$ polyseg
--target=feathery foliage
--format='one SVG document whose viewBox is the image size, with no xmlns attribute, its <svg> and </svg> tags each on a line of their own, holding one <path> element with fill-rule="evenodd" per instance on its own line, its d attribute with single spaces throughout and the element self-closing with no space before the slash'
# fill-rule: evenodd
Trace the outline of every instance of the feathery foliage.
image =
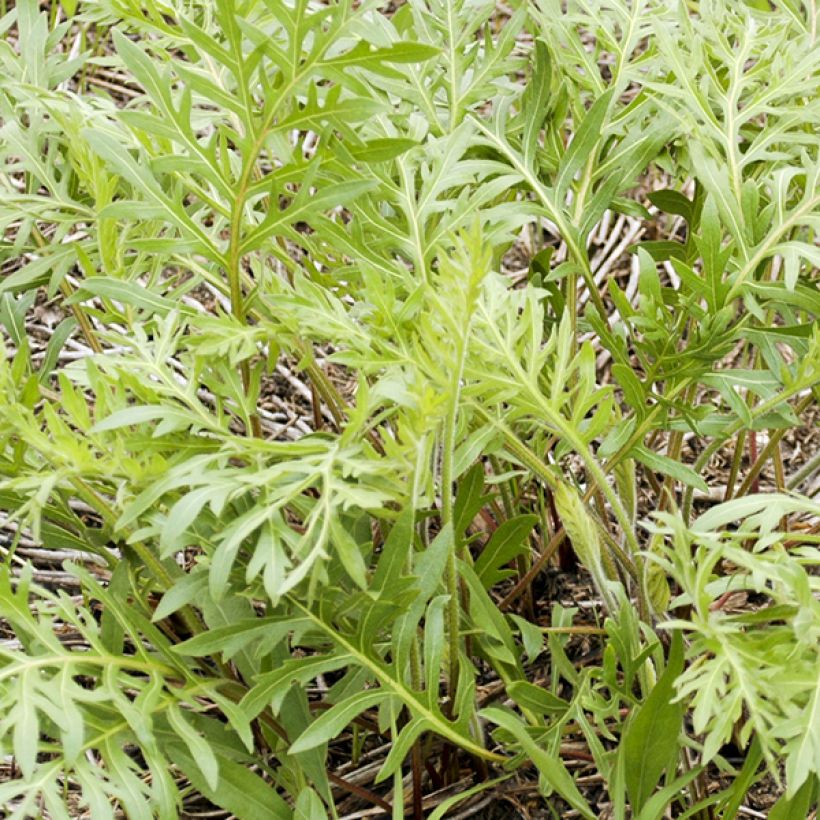
<svg viewBox="0 0 820 820">
<path fill-rule="evenodd" d="M 768 771 L 783 782 L 780 817 L 808 815 L 820 776 L 818 506 L 807 483 L 817 459 L 786 477 L 779 445 L 803 426 L 820 392 L 817 14 L 813 3 L 534 0 L 503 9 L 486 0 L 409 0 L 389 8 L 376 0 L 217 0 L 213 4 L 82 0 L 49 5 L 20 0 L 0 18 L 0 263 L 0 419 L 0 506 L 7 526 L 0 572 L 0 618 L 15 636 L 0 643 L 0 752 L 14 761 L 0 794 L 9 816 L 175 817 L 197 795 L 241 819 L 336 817 L 346 789 L 397 816 L 421 816 L 422 789 L 454 782 L 469 763 L 475 780 L 433 811 L 436 818 L 515 774 L 535 773 L 544 806 L 594 819 L 602 810 L 571 774 L 573 754 L 596 768 L 612 818 L 735 817 L 751 785 Z M 544 612 L 539 574 L 566 540 L 591 579 L 593 624 L 556 601 Z M 620 278 L 593 252 L 601 232 L 620 216 L 639 227 L 613 256 L 626 256 L 632 274 Z M 388 742 L 375 779 L 358 788 L 330 765 Z M 38 577 L 21 544 L 29 539 L 64 559 L 64 589 Z M 713 456 L 731 461 L 721 504 L 700 510 L 714 485 Z M 276 384 L 285 374 L 308 410 L 310 425 L 295 417 Z M 586 631 L 601 653 L 579 666 L 568 642 Z M 32 318 L 45 302 L 60 315 L 43 345 Z M 758 493 L 761 472 L 772 462 L 777 493 Z M 737 593 L 754 606 L 727 609 Z M 527 257 L 511 276 L 513 253 Z"/>
</svg>

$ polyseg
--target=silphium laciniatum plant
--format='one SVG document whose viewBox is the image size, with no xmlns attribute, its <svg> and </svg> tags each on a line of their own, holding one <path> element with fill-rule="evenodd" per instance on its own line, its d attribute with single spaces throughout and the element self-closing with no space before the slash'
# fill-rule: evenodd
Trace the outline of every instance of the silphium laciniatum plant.
<svg viewBox="0 0 820 820">
<path fill-rule="evenodd" d="M 200 797 L 241 818 L 337 817 L 349 792 L 396 816 L 421 816 L 423 791 L 458 780 L 459 791 L 432 811 L 437 818 L 521 772 L 535 772 L 544 806 L 589 817 L 735 816 L 755 780 L 785 764 L 781 817 L 808 815 L 819 770 L 812 675 L 817 666 L 814 503 L 805 497 L 749 494 L 770 461 L 779 489 L 801 490 L 806 469 L 785 477 L 779 444 L 817 397 L 819 346 L 814 278 L 817 156 L 807 136 L 817 118 L 815 30 L 808 9 L 711 2 L 696 9 L 649 1 L 520 5 L 509 15 L 494 4 L 413 0 L 390 12 L 376 3 L 228 2 L 187 6 L 100 1 L 42 11 L 25 1 L 1 19 L 5 83 L 0 91 L 3 237 L 0 499 L 9 526 L 0 581 L 0 614 L 14 635 L 0 647 L 0 749 L 14 760 L 0 794 L 11 815 L 175 817 Z M 619 286 L 591 251 L 601 222 L 618 214 L 666 233 L 630 249 L 635 288 Z M 592 579 L 589 605 L 599 622 L 540 597 L 542 570 L 567 540 Z M 728 447 L 731 463 L 722 506 L 694 515 L 712 481 L 709 459 Z M 606 785 L 606 808 L 595 804 L 571 773 L 579 747 Z M 338 768 L 387 743 L 377 774 L 362 787 Z M 306 414 L 290 418 L 273 386 L 283 373 L 302 391 Z M 28 561 L 32 542 L 50 549 L 63 574 L 43 575 Z M 601 659 L 580 666 L 569 640 L 580 633 L 599 643 Z M 44 297 L 59 316 L 44 345 L 36 334 Z M 502 273 L 512 247 L 529 258 L 516 278 Z M 760 606 L 736 614 L 725 607 L 735 591 Z M 629 194 L 643 174 L 653 194 Z M 639 521 L 639 509 L 658 509 L 654 524 Z M 716 770 L 729 786 L 708 788 Z"/>
</svg>

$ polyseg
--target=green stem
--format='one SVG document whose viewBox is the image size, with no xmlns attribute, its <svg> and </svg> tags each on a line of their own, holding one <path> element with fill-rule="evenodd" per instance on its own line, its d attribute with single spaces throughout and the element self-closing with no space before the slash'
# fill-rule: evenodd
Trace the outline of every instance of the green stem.
<svg viewBox="0 0 820 820">
<path fill-rule="evenodd" d="M 771 458 L 779 443 L 783 437 L 791 428 L 784 428 L 775 431 L 770 434 L 769 441 L 760 453 L 755 461 L 751 466 L 749 471 L 737 492 L 737 496 L 741 496 L 746 495 L 749 491 L 753 482 L 759 475 L 769 458 Z M 801 414 L 813 401 L 813 395 L 805 396 L 795 407 L 794 410 L 795 414 Z"/>
<path fill-rule="evenodd" d="M 466 345 L 469 328 L 469 321 L 459 342 L 456 353 L 457 366 L 454 370 L 449 393 L 450 400 L 445 418 L 442 442 L 441 471 L 442 525 L 453 527 L 454 523 L 453 508 L 454 504 L 453 491 L 456 432 L 460 394 L 460 384 L 463 374 Z M 453 544 L 447 559 L 445 574 L 446 587 L 449 598 L 447 608 L 449 657 L 448 684 L 448 710 L 451 716 L 456 700 L 461 642 L 459 633 L 461 604 L 457 563 L 458 558 L 463 557 L 462 534 L 453 530 Z"/>
<path fill-rule="evenodd" d="M 353 642 L 345 637 L 331 625 L 326 622 L 295 597 L 287 596 L 287 600 L 344 651 L 352 655 L 362 667 L 369 670 L 384 688 L 398 697 L 414 715 L 423 718 L 438 735 L 475 756 L 491 762 L 504 763 L 508 758 L 490 751 L 477 743 L 471 738 L 462 734 L 454 723 L 442 717 L 440 712 L 431 706 L 399 680 L 391 675 L 382 663 L 372 658 Z"/>
</svg>

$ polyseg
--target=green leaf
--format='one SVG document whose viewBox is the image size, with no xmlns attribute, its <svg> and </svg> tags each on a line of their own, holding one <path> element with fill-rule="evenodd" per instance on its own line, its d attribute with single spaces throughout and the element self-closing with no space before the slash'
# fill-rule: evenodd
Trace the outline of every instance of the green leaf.
<svg viewBox="0 0 820 820">
<path fill-rule="evenodd" d="M 538 144 L 538 136 L 542 128 L 546 116 L 552 76 L 549 51 L 546 42 L 539 37 L 534 44 L 534 57 L 532 75 L 526 87 L 522 100 L 522 115 L 525 119 L 522 139 L 523 161 L 526 167 L 534 167 L 534 161 Z"/>
<path fill-rule="evenodd" d="M 541 777 L 549 788 L 553 789 L 577 811 L 588 820 L 595 820 L 595 815 L 580 792 L 572 777 L 558 756 L 551 755 L 537 744 L 528 734 L 526 728 L 513 713 L 501 708 L 492 707 L 484 709 L 479 713 L 481 717 L 503 728 L 513 736 L 523 751 L 536 767 Z"/>
<path fill-rule="evenodd" d="M 692 468 L 687 465 L 651 450 L 641 445 L 633 448 L 630 452 L 633 457 L 654 471 L 667 475 L 684 484 L 708 493 L 708 484 Z"/>
<path fill-rule="evenodd" d="M 183 713 L 176 704 L 172 704 L 166 712 L 170 725 L 176 733 L 185 743 L 197 764 L 202 775 L 210 789 L 216 790 L 219 783 L 219 764 L 215 755 L 206 739 L 197 732 L 195 728 L 188 723 Z"/>
<path fill-rule="evenodd" d="M 488 542 L 483 549 L 475 565 L 475 570 L 482 584 L 488 589 L 504 577 L 498 570 L 519 555 L 528 550 L 528 538 L 533 528 L 538 523 L 538 517 L 534 515 L 521 515 L 504 521 L 493 533 Z"/>
<path fill-rule="evenodd" d="M 37 678 L 38 672 L 36 668 L 32 666 L 21 673 L 19 677 L 19 686 L 16 702 L 12 710 L 13 726 L 13 750 L 16 763 L 27 780 L 31 780 L 34 774 L 40 734 L 40 725 L 35 698 L 35 694 L 38 684 Z"/>
<path fill-rule="evenodd" d="M 683 638 L 677 630 L 672 637 L 672 644 L 666 668 L 644 702 L 631 717 L 622 736 L 619 752 L 624 767 L 626 784 L 633 810 L 640 811 L 654 791 L 664 771 L 673 766 L 680 748 L 679 736 L 681 731 L 684 709 L 683 702 L 673 702 L 675 695 L 675 682 L 683 668 Z"/>
<path fill-rule="evenodd" d="M 613 375 L 623 390 L 627 404 L 635 410 L 639 418 L 644 416 L 647 406 L 647 401 L 644 387 L 632 368 L 625 364 L 617 363 L 612 365 L 612 371 Z"/>
<path fill-rule="evenodd" d="M 507 692 L 518 705 L 536 714 L 543 715 L 562 715 L 566 713 L 570 706 L 568 702 L 557 696 L 548 690 L 527 681 L 515 681 L 507 686 Z"/>
<path fill-rule="evenodd" d="M 485 479 L 484 463 L 477 462 L 459 479 L 454 504 L 454 532 L 461 538 L 465 533 L 482 507 L 486 499 L 482 492 L 484 487 Z"/>
<path fill-rule="evenodd" d="M 269 618 L 254 618 L 235 622 L 225 626 L 212 628 L 178 644 L 174 645 L 173 649 L 176 653 L 187 656 L 200 657 L 222 653 L 227 660 L 253 642 L 263 640 L 268 643 L 275 643 L 301 624 L 299 619 L 271 617 Z"/>
<path fill-rule="evenodd" d="M 58 360 L 59 355 L 65 344 L 77 327 L 76 319 L 70 317 L 63 320 L 52 333 L 48 343 L 47 348 L 38 372 L 38 377 L 41 383 L 45 383 L 51 375 Z"/>
<path fill-rule="evenodd" d="M 784 794 L 770 810 L 768 816 L 769 820 L 800 820 L 804 817 L 809 817 L 812 805 L 815 801 L 818 790 L 817 780 L 810 779 L 794 794 Z"/>
<path fill-rule="evenodd" d="M 338 670 L 349 666 L 353 660 L 352 656 L 342 653 L 333 655 L 319 655 L 311 657 L 287 660 L 274 670 L 258 675 L 253 686 L 245 695 L 240 704 L 245 713 L 253 718 L 269 705 L 276 714 L 282 701 L 294 683 L 302 685 L 322 674 Z"/>
<path fill-rule="evenodd" d="M 415 519 L 415 511 L 409 503 L 394 523 L 383 545 L 378 563 L 371 582 L 372 589 L 376 592 L 382 592 L 389 583 L 402 575 L 412 551 Z"/>
<path fill-rule="evenodd" d="M 169 744 L 167 748 L 168 756 L 182 771 L 191 782 L 195 789 L 216 805 L 232 813 L 240 820 L 292 820 L 293 814 L 291 808 L 277 793 L 273 785 L 265 782 L 261 777 L 233 760 L 220 756 L 218 760 L 220 775 L 218 788 L 213 790 L 200 769 L 199 763 L 190 753 L 186 747 Z"/>
<path fill-rule="evenodd" d="M 505 782 L 514 776 L 512 773 L 481 782 L 467 789 L 461 789 L 454 795 L 439 803 L 432 814 L 430 815 L 429 820 L 445 820 L 450 816 L 450 812 L 455 806 L 471 797 L 484 791 L 488 791 Z"/>
<path fill-rule="evenodd" d="M 691 769 L 661 788 L 649 798 L 637 815 L 636 820 L 660 820 L 666 815 L 670 805 L 693 780 L 703 772 L 703 767 L 696 766 Z"/>
<path fill-rule="evenodd" d="M 69 298 L 65 300 L 65 304 L 69 305 L 78 303 L 95 296 L 113 300 L 123 304 L 163 315 L 180 307 L 177 303 L 160 296 L 135 282 L 113 279 L 106 277 L 90 277 L 82 280 L 77 291 Z"/>
<path fill-rule="evenodd" d="M 387 47 L 373 49 L 367 42 L 361 42 L 340 56 L 323 61 L 325 67 L 337 68 L 342 67 L 347 68 L 357 66 L 373 68 L 379 68 L 384 62 L 399 63 L 413 63 L 424 62 L 434 57 L 439 53 L 439 49 L 428 44 L 409 42 L 397 42 Z"/>
<path fill-rule="evenodd" d="M 430 726 L 424 718 L 415 717 L 403 727 L 398 736 L 392 743 L 388 754 L 374 781 L 379 784 L 399 771 L 409 751 L 422 733 L 429 730 Z"/>
<path fill-rule="evenodd" d="M 367 163 L 387 162 L 400 156 L 418 145 L 416 141 L 406 138 L 381 138 L 367 141 L 361 145 L 352 147 L 350 151 L 355 159 Z"/>
<path fill-rule="evenodd" d="M 187 413 L 167 405 L 148 405 L 131 407 L 118 411 L 98 422 L 91 428 L 91 432 L 101 432 L 129 426 L 133 426 L 160 419 L 164 421 L 171 420 L 183 426 L 190 426 L 192 419 Z"/>
<path fill-rule="evenodd" d="M 367 589 L 367 570 L 362 552 L 362 547 L 337 515 L 333 515 L 330 519 L 330 530 L 332 543 L 341 563 L 351 580 L 361 589 Z"/>
<path fill-rule="evenodd" d="M 293 820 L 326 820 L 327 815 L 320 797 L 312 788 L 304 788 L 300 793 L 296 803 Z"/>
<path fill-rule="evenodd" d="M 681 216 L 689 223 L 691 223 L 693 214 L 693 202 L 687 198 L 684 194 L 678 191 L 670 189 L 662 189 L 650 192 L 647 196 L 651 203 L 664 212 Z"/>
<path fill-rule="evenodd" d="M 602 138 L 602 130 L 615 89 L 609 88 L 595 100 L 575 132 L 571 142 L 559 165 L 557 177 L 554 187 L 556 200 L 561 202 L 576 174 L 588 160 L 598 143 Z"/>
<path fill-rule="evenodd" d="M 375 691 L 370 690 L 356 694 L 342 701 L 323 713 L 294 741 L 289 750 L 290 754 L 296 754 L 309 750 L 326 743 L 340 734 L 351 721 L 365 710 L 381 704 L 390 697 L 390 693 L 380 689 Z"/>
<path fill-rule="evenodd" d="M 540 627 L 512 613 L 510 617 L 519 630 L 526 655 L 528 663 L 533 663 L 536 659 L 545 649 L 545 645 L 544 634 Z"/>
</svg>

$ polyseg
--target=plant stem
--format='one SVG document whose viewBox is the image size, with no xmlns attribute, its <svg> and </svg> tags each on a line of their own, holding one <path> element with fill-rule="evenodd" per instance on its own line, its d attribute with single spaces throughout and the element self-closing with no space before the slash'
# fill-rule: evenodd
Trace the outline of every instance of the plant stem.
<svg viewBox="0 0 820 820">
<path fill-rule="evenodd" d="M 87 343 L 94 353 L 99 354 L 103 352 L 102 346 L 97 338 L 96 334 L 90 321 L 80 305 L 75 303 L 70 305 L 70 309 Z M 60 282 L 60 290 L 66 300 L 73 295 L 73 291 L 69 282 L 63 277 Z M 48 244 L 40 231 L 35 226 L 31 232 L 39 248 L 46 247 Z"/>
<path fill-rule="evenodd" d="M 723 501 L 728 501 L 733 497 L 737 478 L 741 465 L 743 454 L 743 448 L 746 434 L 746 430 L 740 430 L 737 436 L 725 492 Z"/>
<path fill-rule="evenodd" d="M 746 495 L 750 490 L 759 491 L 756 487 L 759 475 L 768 460 L 776 453 L 779 444 L 788 429 L 780 429 L 770 433 L 769 441 L 756 457 L 738 491 L 739 496 Z M 793 409 L 796 414 L 803 412 L 813 401 L 813 396 L 809 395 L 803 398 Z"/>
<path fill-rule="evenodd" d="M 453 494 L 454 464 L 456 444 L 456 431 L 460 394 L 460 383 L 462 378 L 468 329 L 466 327 L 464 333 L 458 341 L 456 353 L 457 366 L 454 370 L 450 388 L 449 401 L 445 418 L 442 440 L 441 469 L 442 525 L 453 527 Z M 448 682 L 448 714 L 452 717 L 457 692 L 459 660 L 461 644 L 459 633 L 460 621 L 460 594 L 457 561 L 463 551 L 461 533 L 453 531 L 452 536 L 453 540 L 452 547 L 448 556 L 445 571 L 446 588 L 449 596 L 447 608 L 449 657 Z"/>
</svg>

